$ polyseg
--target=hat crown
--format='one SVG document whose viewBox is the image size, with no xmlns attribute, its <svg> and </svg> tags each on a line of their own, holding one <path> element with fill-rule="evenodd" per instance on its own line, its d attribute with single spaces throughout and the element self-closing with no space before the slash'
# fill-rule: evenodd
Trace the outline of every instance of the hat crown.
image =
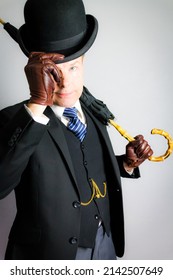
<svg viewBox="0 0 173 280">
<path fill-rule="evenodd" d="M 28 0 L 25 5 L 24 10 L 24 15 L 26 24 L 26 28 L 29 35 L 30 35 L 34 38 L 39 39 L 46 41 L 55 40 L 63 40 L 67 38 L 73 37 L 80 34 L 81 32 L 85 32 L 87 27 L 86 20 L 85 9 L 82 1 L 80 0 Z"/>
<path fill-rule="evenodd" d="M 24 7 L 24 13 L 25 23 L 18 29 L 17 40 L 23 52 L 29 57 L 30 52 L 36 51 L 37 52 L 54 52 L 66 55 L 64 59 L 55 63 L 63 63 L 72 60 L 81 56 L 89 50 L 96 38 L 98 30 L 98 21 L 94 16 L 85 14 L 85 8 L 82 0 L 27 0 Z"/>
</svg>

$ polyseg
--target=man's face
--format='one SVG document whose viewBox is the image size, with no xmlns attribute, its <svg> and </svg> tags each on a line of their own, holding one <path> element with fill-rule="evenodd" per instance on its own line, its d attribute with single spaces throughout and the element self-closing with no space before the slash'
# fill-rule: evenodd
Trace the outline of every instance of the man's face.
<svg viewBox="0 0 173 280">
<path fill-rule="evenodd" d="M 80 57 L 76 59 L 65 63 L 55 65 L 57 66 L 57 68 L 61 71 L 63 82 L 62 80 L 62 85 L 60 88 L 56 83 L 55 92 L 54 90 L 53 100 L 54 104 L 63 107 L 72 107 L 75 103 L 80 97 L 82 93 L 84 80 L 83 82 L 83 67 L 83 57 Z"/>
</svg>

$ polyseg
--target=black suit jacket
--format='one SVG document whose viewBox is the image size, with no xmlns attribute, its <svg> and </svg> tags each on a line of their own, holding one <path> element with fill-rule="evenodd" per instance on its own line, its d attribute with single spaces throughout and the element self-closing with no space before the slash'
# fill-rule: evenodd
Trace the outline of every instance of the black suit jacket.
<svg viewBox="0 0 173 280">
<path fill-rule="evenodd" d="M 17 213 L 15 220 L 10 233 L 6 257 L 8 259 L 75 259 L 80 230 L 80 207 L 76 207 L 76 202 L 80 201 L 80 195 L 76 181 L 74 169 L 64 134 L 60 122 L 55 116 L 51 108 L 47 107 L 45 113 L 50 119 L 48 125 L 43 125 L 34 121 L 25 109 L 22 103 L 6 108 L 0 112 L 0 199 L 8 195 L 14 188 L 16 197 Z M 108 188 L 110 200 L 111 229 L 116 252 L 120 258 L 124 252 L 124 231 L 123 208 L 120 176 L 131 177 L 124 171 L 122 163 L 122 157 L 115 157 L 111 143 L 105 126 L 97 119 L 85 108 L 92 118 L 101 133 L 107 152 L 108 166 Z M 134 177 L 139 177 L 138 169 L 136 169 Z"/>
</svg>

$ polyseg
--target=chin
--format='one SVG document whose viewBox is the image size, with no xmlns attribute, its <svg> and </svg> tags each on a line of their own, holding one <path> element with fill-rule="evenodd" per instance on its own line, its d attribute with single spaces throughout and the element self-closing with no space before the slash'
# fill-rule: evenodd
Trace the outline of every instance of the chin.
<svg viewBox="0 0 173 280">
<path fill-rule="evenodd" d="M 76 102 L 77 101 L 72 102 L 74 101 L 64 102 L 66 101 L 58 101 L 60 102 L 54 101 L 54 105 L 59 105 L 57 106 L 68 108 L 73 107 Z"/>
<path fill-rule="evenodd" d="M 75 103 L 76 103 L 79 98 L 70 98 L 72 99 L 68 98 L 59 98 L 54 100 L 54 105 L 58 105 L 58 106 L 67 108 L 68 107 L 73 107 Z"/>
</svg>

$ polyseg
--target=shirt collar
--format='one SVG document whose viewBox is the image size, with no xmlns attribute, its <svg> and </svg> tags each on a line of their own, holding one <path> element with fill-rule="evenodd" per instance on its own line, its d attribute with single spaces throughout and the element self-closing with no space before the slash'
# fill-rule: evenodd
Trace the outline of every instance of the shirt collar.
<svg viewBox="0 0 173 280">
<path fill-rule="evenodd" d="M 65 107 L 63 107 L 56 105 L 52 105 L 51 107 L 57 118 L 61 120 L 64 118 L 63 115 L 63 114 Z M 85 117 L 81 107 L 81 105 L 78 99 L 72 108 L 73 107 L 75 107 L 77 109 L 79 118 L 83 120 L 85 120 Z"/>
</svg>

